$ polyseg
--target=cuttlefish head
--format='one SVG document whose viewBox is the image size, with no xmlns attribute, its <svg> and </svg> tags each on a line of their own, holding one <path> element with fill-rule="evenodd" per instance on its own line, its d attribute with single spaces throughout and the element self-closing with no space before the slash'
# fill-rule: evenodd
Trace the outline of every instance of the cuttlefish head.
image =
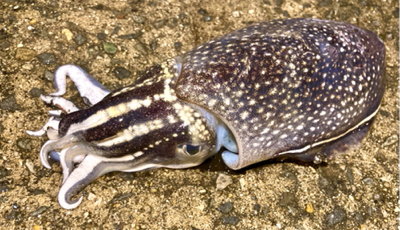
<svg viewBox="0 0 400 230">
<path fill-rule="evenodd" d="M 221 137 L 229 138 L 228 132 L 225 126 L 211 113 L 197 106 L 178 99 L 172 94 L 167 96 L 162 92 L 156 91 L 164 88 L 154 83 L 144 91 L 143 87 L 132 87 L 129 91 L 113 93 L 97 104 L 85 110 L 80 110 L 66 115 L 59 123 L 58 138 L 46 142 L 41 150 L 41 161 L 44 166 L 50 168 L 48 160 L 49 153 L 59 157 L 63 172 L 63 184 L 59 193 L 59 203 L 63 208 L 70 209 L 77 207 L 83 198 L 72 199 L 80 190 L 98 177 L 112 171 L 132 172 L 162 167 L 171 168 L 185 168 L 199 165 L 206 159 L 218 152 L 222 145 Z"/>
</svg>

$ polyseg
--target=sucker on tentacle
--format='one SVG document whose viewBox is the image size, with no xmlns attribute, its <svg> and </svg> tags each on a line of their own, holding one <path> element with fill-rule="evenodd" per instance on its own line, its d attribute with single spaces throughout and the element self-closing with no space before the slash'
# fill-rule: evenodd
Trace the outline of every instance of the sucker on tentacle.
<svg viewBox="0 0 400 230">
<path fill-rule="evenodd" d="M 50 140 L 43 145 L 39 155 L 42 163 L 47 169 L 51 167 L 48 161 L 49 154 L 60 160 L 63 170 L 63 180 L 58 199 L 61 206 L 67 209 L 75 208 L 82 202 L 82 196 L 74 201 L 73 196 L 98 177 L 112 171 L 132 172 L 162 167 L 171 168 L 185 168 L 198 165 L 221 150 L 225 164 L 235 170 L 273 158 L 291 158 L 319 163 L 330 159 L 343 151 L 347 151 L 361 142 L 379 109 L 384 90 L 384 70 L 385 48 L 383 42 L 373 33 L 346 23 L 313 19 L 282 19 L 268 22 L 262 22 L 220 37 L 198 46 L 184 54 L 151 67 L 132 85 L 111 92 L 79 67 L 71 65 L 62 66 L 56 72 L 54 81 L 57 92 L 40 98 L 45 102 L 61 109 L 50 113 L 51 117 L 41 130 L 34 132 L 28 130 L 29 135 L 38 136 L 47 133 Z M 92 107 L 81 110 L 71 102 L 61 97 L 66 91 L 66 76 L 70 77 L 87 104 Z M 60 111 L 68 114 L 62 116 Z"/>
</svg>

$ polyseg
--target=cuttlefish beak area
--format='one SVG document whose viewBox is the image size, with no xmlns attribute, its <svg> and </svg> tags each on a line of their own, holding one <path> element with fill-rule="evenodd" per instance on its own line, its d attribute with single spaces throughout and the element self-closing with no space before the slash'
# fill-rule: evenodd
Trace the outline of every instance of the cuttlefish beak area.
<svg viewBox="0 0 400 230">
<path fill-rule="evenodd" d="M 171 168 L 186 168 L 201 164 L 204 160 L 217 153 L 224 144 L 229 142 L 230 148 L 235 152 L 235 144 L 228 130 L 214 115 L 199 107 L 180 100 L 174 96 L 171 89 L 169 98 L 163 97 L 165 87 L 155 82 L 146 91 L 139 87 L 134 87 L 122 93 L 113 93 L 98 104 L 85 110 L 81 110 L 68 114 L 59 122 L 59 139 L 46 141 L 41 150 L 40 157 L 43 165 L 49 169 L 48 155 L 55 155 L 59 158 L 63 171 L 63 183 L 59 193 L 58 199 L 61 206 L 66 209 L 76 208 L 82 202 L 82 198 L 72 199 L 75 195 L 93 180 L 109 172 L 116 171 L 131 172 L 162 167 Z M 152 90 L 151 95 L 144 93 Z"/>
</svg>

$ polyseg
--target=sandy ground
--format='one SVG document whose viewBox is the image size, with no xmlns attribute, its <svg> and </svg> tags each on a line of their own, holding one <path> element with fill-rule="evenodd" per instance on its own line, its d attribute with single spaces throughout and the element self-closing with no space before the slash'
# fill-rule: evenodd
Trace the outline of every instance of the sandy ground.
<svg viewBox="0 0 400 230">
<path fill-rule="evenodd" d="M 353 2 L 326 0 L 317 1 L 259 0 L 254 1 L 176 0 L 154 1 L 142 0 L 119 1 L 91 0 L 87 1 L 3 0 L 0 4 L 0 215 L 0 229 L 290 229 L 395 229 L 398 224 L 398 83 L 398 2 L 393 0 L 371 2 L 362 0 Z M 58 66 L 70 63 L 82 66 L 103 83 L 113 89 L 129 84 L 146 68 L 169 57 L 176 56 L 206 41 L 254 22 L 288 17 L 309 17 L 345 21 L 376 32 L 385 41 L 387 54 L 387 90 L 381 108 L 371 129 L 360 148 L 338 157 L 327 164 L 317 165 L 288 162 L 267 162 L 239 172 L 229 171 L 217 157 L 200 167 L 183 170 L 161 169 L 136 173 L 112 173 L 98 179 L 82 191 L 83 202 L 77 209 L 70 211 L 60 208 L 56 198 L 61 182 L 61 169 L 56 163 L 51 170 L 43 167 L 38 158 L 40 147 L 48 139 L 29 137 L 24 131 L 39 129 L 48 118 L 47 110 L 51 109 L 39 100 L 38 94 L 53 92 L 51 75 Z M 217 176 L 225 175 L 233 183 L 221 190 L 217 190 Z M 132 71 L 127 79 L 113 73 L 116 66 Z M 72 86 L 65 97 L 77 102 L 78 94 Z M 104 49 L 105 41 L 117 47 L 115 54 L 107 53 Z"/>
</svg>

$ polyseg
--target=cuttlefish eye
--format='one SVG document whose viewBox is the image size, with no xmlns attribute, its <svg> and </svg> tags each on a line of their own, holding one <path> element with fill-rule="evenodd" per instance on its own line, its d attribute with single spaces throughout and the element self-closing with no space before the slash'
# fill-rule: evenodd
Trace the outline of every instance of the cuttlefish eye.
<svg viewBox="0 0 400 230">
<path fill-rule="evenodd" d="M 181 149 L 188 155 L 193 156 L 197 154 L 202 150 L 201 145 L 197 145 L 185 144 L 186 145 L 181 145 L 177 147 Z"/>
</svg>

